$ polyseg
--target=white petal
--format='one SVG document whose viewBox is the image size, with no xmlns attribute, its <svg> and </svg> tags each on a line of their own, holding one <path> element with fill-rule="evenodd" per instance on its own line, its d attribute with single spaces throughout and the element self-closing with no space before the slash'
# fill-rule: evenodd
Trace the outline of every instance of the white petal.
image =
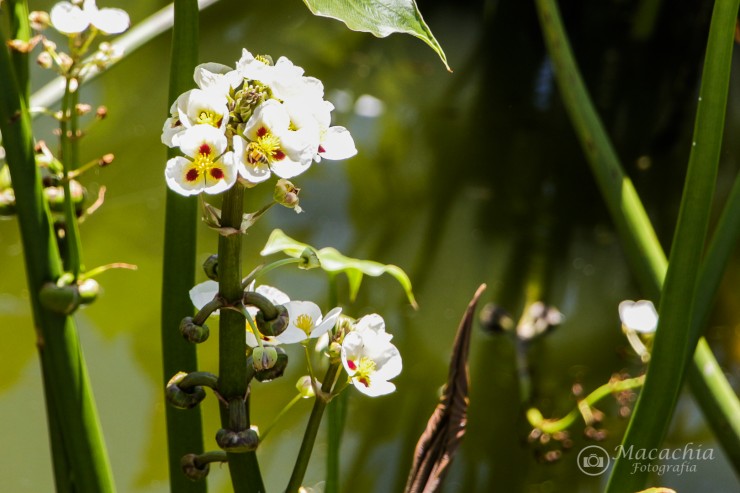
<svg viewBox="0 0 740 493">
<path fill-rule="evenodd" d="M 119 34 L 127 30 L 130 25 L 130 20 L 129 16 L 124 10 L 115 8 L 104 8 L 96 11 L 91 17 L 91 23 L 99 30 L 107 34 Z"/>
<path fill-rule="evenodd" d="M 50 19 L 52 24 L 57 31 L 66 34 L 73 34 L 82 32 L 88 27 L 90 23 L 88 15 L 80 8 L 68 2 L 59 2 L 50 10 Z"/>
<path fill-rule="evenodd" d="M 187 129 L 179 122 L 179 118 L 171 118 L 167 118 L 163 126 L 161 138 L 162 143 L 170 147 L 175 147 L 179 146 L 179 136 Z"/>
<path fill-rule="evenodd" d="M 340 307 L 336 307 L 326 314 L 324 318 L 322 319 L 320 324 L 313 329 L 310 334 L 310 337 L 313 338 L 321 337 L 335 326 L 338 318 L 341 313 L 342 309 Z"/>
<path fill-rule="evenodd" d="M 206 304 L 214 299 L 218 292 L 218 283 L 212 280 L 208 280 L 195 285 L 189 292 L 190 298 L 194 306 L 199 310 L 203 308 Z"/>
<path fill-rule="evenodd" d="M 221 163 L 224 176 L 220 179 L 206 178 L 206 185 L 203 190 L 205 193 L 213 195 L 221 193 L 232 187 L 236 181 L 238 173 L 236 164 L 233 152 L 226 152 L 217 162 Z"/>
<path fill-rule="evenodd" d="M 239 74 L 232 68 L 222 64 L 210 62 L 198 65 L 194 71 L 194 80 L 200 89 L 214 89 L 225 94 L 228 93 L 229 87 L 236 88 L 242 80 Z"/>
<path fill-rule="evenodd" d="M 629 300 L 625 300 L 619 304 L 618 310 L 622 323 L 626 328 L 643 333 L 651 333 L 655 332 L 658 322 L 658 314 L 652 302 L 647 300 L 641 300 L 636 302 Z"/>
<path fill-rule="evenodd" d="M 357 154 L 357 150 L 350 132 L 346 128 L 339 126 L 335 126 L 329 128 L 324 135 L 320 145 L 319 154 L 322 158 L 333 160 L 344 160 Z M 323 147 L 323 153 L 321 150 Z"/>
<path fill-rule="evenodd" d="M 206 144 L 213 146 L 215 155 L 219 155 L 225 151 L 227 145 L 227 141 L 225 135 L 217 129 L 209 125 L 196 125 L 187 129 L 180 137 L 180 147 L 183 153 L 191 157 L 195 157 L 202 145 Z"/>
<path fill-rule="evenodd" d="M 270 165 L 270 169 L 279 177 L 287 179 L 292 178 L 301 174 L 307 170 L 310 166 L 310 162 L 306 164 L 288 159 L 288 158 L 279 161 L 275 161 Z"/>
<path fill-rule="evenodd" d="M 276 305 L 283 305 L 291 301 L 287 294 L 276 288 L 268 285 L 259 285 L 255 291 L 260 294 L 264 296 L 271 302 Z"/>
<path fill-rule="evenodd" d="M 168 160 L 165 170 L 165 176 L 167 185 L 175 192 L 181 195 L 187 196 L 199 194 L 202 190 L 202 185 L 201 181 L 190 183 L 182 179 L 183 169 L 190 164 L 189 160 L 179 156 Z"/>
<path fill-rule="evenodd" d="M 271 174 L 269 164 L 262 162 L 258 162 L 254 164 L 250 163 L 246 154 L 247 144 L 242 137 L 235 136 L 233 139 L 233 144 L 239 175 L 246 180 L 252 183 L 260 183 L 270 178 Z"/>
<path fill-rule="evenodd" d="M 362 383 L 353 379 L 353 384 L 357 390 L 368 396 L 373 397 L 392 393 L 396 388 L 394 384 L 390 382 L 378 379 L 373 380 L 371 379 L 369 386 L 366 386 Z"/>
<path fill-rule="evenodd" d="M 306 333 L 302 330 L 292 325 L 291 325 L 282 333 L 277 336 L 277 339 L 283 344 L 292 344 L 296 343 L 301 342 L 307 339 Z"/>
</svg>

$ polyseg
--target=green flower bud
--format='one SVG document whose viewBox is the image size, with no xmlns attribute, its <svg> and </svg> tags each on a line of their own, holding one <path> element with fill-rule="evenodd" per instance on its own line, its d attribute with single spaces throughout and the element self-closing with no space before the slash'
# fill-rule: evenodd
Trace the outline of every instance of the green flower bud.
<svg viewBox="0 0 740 493">
<path fill-rule="evenodd" d="M 183 472 L 187 478 L 193 481 L 198 481 L 204 479 L 208 474 L 210 470 L 210 464 L 208 463 L 200 464 L 197 458 L 199 457 L 195 454 L 187 454 L 181 458 L 180 464 Z"/>
<path fill-rule="evenodd" d="M 179 387 L 179 383 L 188 375 L 184 372 L 179 372 L 171 378 L 166 387 L 166 400 L 173 406 L 179 409 L 190 409 L 196 406 L 206 397 L 206 393 L 202 386 L 198 386 L 185 390 Z"/>
<path fill-rule="evenodd" d="M 58 286 L 56 283 L 48 282 L 43 285 L 39 294 L 40 303 L 45 308 L 57 314 L 68 315 L 74 312 L 80 303 L 80 295 L 77 286 L 69 285 Z"/>
<path fill-rule="evenodd" d="M 288 355 L 281 347 L 274 347 L 277 353 L 277 358 L 272 367 L 268 369 L 259 370 L 255 372 L 255 378 L 260 382 L 267 382 L 283 376 L 288 363 Z"/>
<path fill-rule="evenodd" d="M 97 297 L 99 293 L 99 286 L 98 282 L 91 278 L 83 281 L 78 284 L 78 290 L 80 297 L 80 304 L 89 304 L 93 302 Z"/>
<path fill-rule="evenodd" d="M 295 209 L 299 214 L 302 210 L 299 205 L 299 201 L 298 194 L 300 193 L 300 189 L 296 187 L 288 180 L 282 178 L 277 181 L 274 191 L 273 197 L 275 202 L 288 208 Z"/>
<path fill-rule="evenodd" d="M 209 256 L 203 264 L 203 269 L 207 277 L 212 280 L 218 281 L 218 254 L 214 254 Z"/>
<path fill-rule="evenodd" d="M 193 317 L 184 317 L 179 325 L 179 329 L 184 338 L 190 342 L 196 344 L 204 342 L 208 339 L 210 333 L 209 329 L 205 324 L 201 325 L 197 325 L 194 321 Z"/>
<path fill-rule="evenodd" d="M 296 388 L 301 396 L 304 398 L 310 398 L 315 396 L 315 392 L 309 375 L 304 375 L 298 379 L 296 384 Z M 317 382 L 316 384 L 320 386 Z"/>
<path fill-rule="evenodd" d="M 252 355 L 252 362 L 254 369 L 258 371 L 272 368 L 278 360 L 278 354 L 275 347 L 267 346 L 254 348 Z"/>
<path fill-rule="evenodd" d="M 308 247 L 303 250 L 300 257 L 301 261 L 298 267 L 301 269 L 309 270 L 310 269 L 320 267 L 321 263 L 315 250 L 310 247 Z"/>
<path fill-rule="evenodd" d="M 286 330 L 289 324 L 289 315 L 287 310 L 288 309 L 281 305 L 275 305 L 275 309 L 277 310 L 277 316 L 270 320 L 266 320 L 262 311 L 258 312 L 255 318 L 259 331 L 264 335 L 273 337 L 279 335 Z"/>
<path fill-rule="evenodd" d="M 216 441 L 219 447 L 227 452 L 234 453 L 242 453 L 255 451 L 259 444 L 259 436 L 255 429 L 250 428 L 239 432 L 223 429 L 219 429 L 216 435 Z"/>
</svg>

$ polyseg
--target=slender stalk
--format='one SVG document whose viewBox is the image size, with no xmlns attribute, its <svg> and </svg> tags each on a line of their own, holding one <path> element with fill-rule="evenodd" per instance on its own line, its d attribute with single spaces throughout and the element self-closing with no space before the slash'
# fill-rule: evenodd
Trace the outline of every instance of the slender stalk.
<svg viewBox="0 0 740 493">
<path fill-rule="evenodd" d="M 181 196 L 167 189 L 166 203 L 161 320 L 161 332 L 164 385 L 177 371 L 196 372 L 198 367 L 195 345 L 185 341 L 178 330 L 181 319 L 193 313 L 193 308 L 188 291 L 195 283 L 196 229 L 198 212 L 197 201 Z M 180 461 L 185 454 L 203 452 L 202 424 L 200 406 L 184 411 L 166 405 L 166 418 L 170 488 L 171 493 L 206 493 L 208 484 L 204 481 L 193 482 L 182 473 Z M 169 97 L 168 108 L 171 102 L 193 85 L 192 76 L 198 57 L 198 8 L 196 0 L 176 0 L 174 6 L 174 26 L 172 38 Z M 176 153 L 170 148 L 167 157 L 173 157 Z"/>
<path fill-rule="evenodd" d="M 79 278 L 82 268 L 82 248 L 79 227 L 73 199 L 71 192 L 70 174 L 77 166 L 79 150 L 79 145 L 77 132 L 78 128 L 78 116 L 75 108 L 78 101 L 78 93 L 77 80 L 71 76 L 66 79 L 65 94 L 62 101 L 62 118 L 60 122 L 60 136 L 61 152 L 59 157 L 62 163 L 64 176 L 62 182 L 64 193 L 65 239 L 66 250 L 65 267 L 72 275 L 75 281 Z"/>
<path fill-rule="evenodd" d="M 659 297 L 667 267 L 667 262 L 642 205 L 630 181 L 623 172 L 612 146 L 594 110 L 575 63 L 555 3 L 550 0 L 536 0 L 541 22 L 550 54 L 555 63 L 560 89 L 586 155 L 599 184 L 612 217 L 621 233 L 627 253 L 637 275 L 648 295 L 654 299 Z M 689 370 L 689 382 L 713 429 L 732 431 L 732 433 L 718 433 L 717 437 L 731 458 L 740 458 L 740 413 L 731 411 L 738 408 L 737 397 L 731 392 L 722 371 L 703 338 L 696 347 L 693 366 Z M 711 279 L 702 273 L 697 292 L 716 292 L 717 285 L 712 285 Z M 709 309 L 708 302 L 695 303 L 694 314 Z M 713 242 L 732 234 L 727 229 L 716 231 Z M 665 416 L 659 416 L 666 426 L 671 421 Z M 699 324 L 698 317 L 691 320 L 694 325 Z M 736 469 L 740 470 L 740 462 L 734 462 Z M 712 131 L 717 132 L 717 127 L 712 125 Z"/>
<path fill-rule="evenodd" d="M 324 397 L 317 395 L 309 419 L 290 480 L 286 489 L 287 493 L 297 492 L 301 486 L 309 463 L 315 441 L 320 425 L 324 410 L 326 409 L 328 402 Z M 328 369 L 323 381 L 321 390 L 326 396 L 330 394 L 338 373 L 341 368 L 341 363 L 332 363 Z"/>
<path fill-rule="evenodd" d="M 275 425 L 284 417 L 286 413 L 290 411 L 295 404 L 300 401 L 303 397 L 302 395 L 298 394 L 291 399 L 277 415 L 274 419 L 273 422 L 260 432 L 260 444 L 264 443 L 264 442 L 270 431 L 274 429 Z"/>
<path fill-rule="evenodd" d="M 0 79 L 0 127 L 16 198 L 18 220 L 23 244 L 28 284 L 44 380 L 48 421 L 55 429 L 51 433 L 55 478 L 58 490 L 88 493 L 107 493 L 115 491 L 113 480 L 87 372 L 73 319 L 52 313 L 42 307 L 38 295 L 43 284 L 57 279 L 62 273 L 62 266 L 48 207 L 43 195 L 41 180 L 35 163 L 30 115 L 26 103 L 18 86 L 13 66 L 5 44 L 4 36 L 0 36 L 0 73 L 4 74 Z"/>
<path fill-rule="evenodd" d="M 556 420 L 550 419 L 544 419 L 539 410 L 535 408 L 530 408 L 527 412 L 527 417 L 530 425 L 543 431 L 550 434 L 565 430 L 573 424 L 579 417 L 584 415 L 583 409 L 589 409 L 598 402 L 607 396 L 612 394 L 642 387 L 646 376 L 642 376 L 605 383 L 596 389 L 583 399 L 578 402 L 578 406 L 570 412 L 564 417 Z"/>
<path fill-rule="evenodd" d="M 338 493 L 340 489 L 340 457 L 342 437 L 345 424 L 349 396 L 350 392 L 342 392 L 328 404 L 327 417 L 327 448 L 325 493 Z M 329 306 L 332 307 L 338 306 L 339 301 L 338 288 L 338 279 L 336 273 L 330 273 L 329 278 Z"/>
<path fill-rule="evenodd" d="M 660 303 L 659 319 L 645 385 L 639 397 L 622 443 L 624 447 L 649 450 L 659 446 L 667 433 L 674 407 L 679 395 L 685 370 L 695 349 L 696 339 L 692 337 L 692 310 L 696 310 L 697 301 L 695 297 L 700 265 L 710 214 L 719 161 L 731 67 L 731 59 L 736 19 L 740 0 L 718 0 L 715 4 L 709 35 L 691 152 L 683 195 Z M 630 460 L 620 455 L 616 460 L 607 488 L 610 493 L 631 492 L 641 488 L 647 480 L 648 472 L 634 471 Z"/>
<path fill-rule="evenodd" d="M 26 0 L 8 0 L 8 5 L 11 12 L 10 19 L 10 39 L 18 39 L 24 41 L 30 40 L 31 30 L 28 20 L 29 12 L 28 6 Z M 28 53 L 24 53 L 17 51 L 11 51 L 11 58 L 18 87 L 20 96 L 27 105 L 29 100 L 30 88 Z"/>
<path fill-rule="evenodd" d="M 247 404 L 248 384 L 245 328 L 246 322 L 243 313 L 233 310 L 222 310 L 219 321 L 219 393 L 229 403 L 229 407 L 242 406 L 247 407 L 241 415 L 246 416 L 245 422 L 233 422 L 233 413 L 222 409 L 221 418 L 223 428 L 238 432 L 249 428 L 249 416 Z M 244 293 L 242 286 L 241 257 L 242 235 L 219 236 L 218 256 L 219 260 L 219 292 L 228 304 L 234 305 L 240 303 Z M 264 487 L 255 452 L 227 453 L 232 485 L 235 493 L 246 492 L 264 492 Z M 244 189 L 238 182 L 224 194 L 221 218 L 221 227 L 239 229 L 242 221 Z"/>
</svg>

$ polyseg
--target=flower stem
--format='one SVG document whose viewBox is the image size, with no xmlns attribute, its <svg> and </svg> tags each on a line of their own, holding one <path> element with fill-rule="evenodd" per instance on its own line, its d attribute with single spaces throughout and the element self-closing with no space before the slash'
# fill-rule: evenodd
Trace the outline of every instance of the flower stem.
<svg viewBox="0 0 740 493">
<path fill-rule="evenodd" d="M 644 384 L 645 376 L 643 375 L 638 377 L 610 382 L 602 385 L 589 394 L 588 396 L 578 402 L 578 406 L 564 417 L 560 419 L 554 420 L 544 418 L 538 409 L 534 408 L 530 408 L 527 412 L 527 418 L 531 426 L 541 430 L 546 433 L 550 434 L 565 430 L 573 424 L 579 417 L 584 415 L 583 411 L 584 407 L 589 409 L 596 403 L 608 395 L 641 387 Z"/>
<path fill-rule="evenodd" d="M 328 402 L 326 398 L 321 395 L 317 394 L 311 414 L 304 435 L 290 480 L 286 490 L 288 492 L 297 492 L 301 485 L 305 475 L 323 414 L 327 406 Z M 323 381 L 321 390 L 324 395 L 330 395 L 333 385 L 342 364 L 337 362 L 331 364 L 327 371 Z"/>
<path fill-rule="evenodd" d="M 66 80 L 65 94 L 62 103 L 62 118 L 60 122 L 60 136 L 61 154 L 60 159 L 62 163 L 64 176 L 62 182 L 64 193 L 65 241 L 67 250 L 66 261 L 66 269 L 71 272 L 75 281 L 78 279 L 82 268 L 80 232 L 75 209 L 75 205 L 72 196 L 69 176 L 75 169 L 77 164 L 79 145 L 77 132 L 78 128 L 78 116 L 75 109 L 78 99 L 78 92 L 77 81 L 73 76 L 68 76 Z"/>
<path fill-rule="evenodd" d="M 264 442 L 269 433 L 288 411 L 298 402 L 304 397 L 300 394 L 296 394 L 289 402 L 278 414 L 270 425 L 260 432 L 260 445 Z"/>
<path fill-rule="evenodd" d="M 219 394 L 232 406 L 247 406 L 248 385 L 245 327 L 245 317 L 243 313 L 233 310 L 223 310 L 220 316 L 219 335 Z M 234 305 L 240 304 L 244 293 L 241 282 L 241 235 L 219 236 L 218 256 L 219 260 L 219 292 L 227 304 Z M 232 483 L 235 493 L 247 492 L 252 493 L 263 492 L 264 488 L 255 452 L 227 453 Z M 229 227 L 239 229 L 242 222 L 244 189 L 238 182 L 224 194 L 221 218 L 221 227 Z M 222 408 L 221 419 L 223 428 L 238 432 L 249 428 L 248 406 L 243 414 L 246 418 L 246 423 L 232 423 L 230 411 Z"/>
</svg>

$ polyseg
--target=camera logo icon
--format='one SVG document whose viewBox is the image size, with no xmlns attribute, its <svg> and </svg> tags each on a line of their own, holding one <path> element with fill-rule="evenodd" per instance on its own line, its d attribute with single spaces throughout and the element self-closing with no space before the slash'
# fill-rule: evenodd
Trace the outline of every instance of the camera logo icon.
<svg viewBox="0 0 740 493">
<path fill-rule="evenodd" d="M 610 464 L 611 459 L 607 451 L 602 447 L 595 445 L 591 445 L 582 449 L 577 456 L 577 466 L 581 472 L 589 476 L 598 476 L 606 472 Z"/>
</svg>

